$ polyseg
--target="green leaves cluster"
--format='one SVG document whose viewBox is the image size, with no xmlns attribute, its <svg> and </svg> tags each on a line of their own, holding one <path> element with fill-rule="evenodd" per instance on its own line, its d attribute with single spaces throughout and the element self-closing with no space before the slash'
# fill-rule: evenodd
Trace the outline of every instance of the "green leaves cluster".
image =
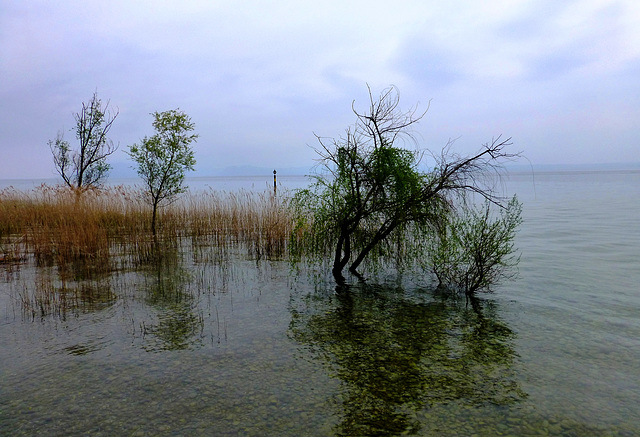
<svg viewBox="0 0 640 437">
<path fill-rule="evenodd" d="M 448 215 L 446 225 L 442 227 L 440 232 L 434 235 L 431 241 L 432 247 L 429 263 L 440 284 L 471 293 L 480 289 L 487 289 L 492 285 L 502 280 L 515 277 L 515 270 L 520 258 L 515 253 L 514 239 L 518 228 L 522 221 L 521 215 L 522 205 L 514 196 L 496 218 L 492 217 L 491 204 L 486 202 L 481 206 L 471 206 L 465 205 L 459 213 Z"/>
</svg>

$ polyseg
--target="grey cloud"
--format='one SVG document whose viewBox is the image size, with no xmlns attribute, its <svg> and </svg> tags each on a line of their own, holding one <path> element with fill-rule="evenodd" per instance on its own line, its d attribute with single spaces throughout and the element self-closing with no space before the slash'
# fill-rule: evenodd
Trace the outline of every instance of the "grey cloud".
<svg viewBox="0 0 640 437">
<path fill-rule="evenodd" d="M 465 75 L 461 60 L 455 58 L 451 52 L 447 53 L 444 49 L 430 44 L 418 38 L 411 38 L 403 43 L 396 56 L 391 62 L 395 69 L 412 80 L 431 89 L 437 89 L 449 86 L 463 79 Z"/>
<path fill-rule="evenodd" d="M 145 5 L 117 0 L 115 3 L 66 2 L 8 0 L 0 4 L 0 150 L 6 167 L 0 174 L 32 172 L 32 177 L 55 175 L 46 142 L 61 129 L 70 130 L 74 113 L 94 91 L 121 111 L 113 129 L 113 139 L 122 146 L 115 159 L 126 165 L 126 154 L 121 150 L 151 132 L 150 112 L 180 107 L 194 119 L 200 137 L 196 148 L 199 171 L 204 175 L 212 168 L 277 161 L 280 166 L 312 166 L 314 133 L 338 137 L 353 121 L 352 100 L 358 109 L 368 101 L 366 82 L 376 95 L 386 85 L 395 84 L 400 88 L 402 106 L 408 108 L 420 100 L 421 108 L 433 97 L 432 108 L 420 125 L 429 144 L 441 145 L 450 137 L 464 135 L 457 145 L 473 149 L 500 132 L 517 139 L 531 158 L 578 160 L 586 154 L 559 155 L 551 141 L 574 144 L 577 137 L 596 155 L 601 140 L 589 144 L 589 138 L 608 138 L 616 128 L 621 139 L 631 140 L 640 136 L 629 120 L 638 119 L 640 61 L 628 60 L 611 70 L 601 68 L 611 52 L 619 49 L 619 10 L 604 8 L 578 31 L 562 28 L 552 18 L 580 2 L 533 1 L 530 8 L 507 23 L 502 17 L 480 17 L 471 30 L 461 21 L 459 11 L 442 4 L 432 18 L 423 4 L 385 14 L 380 9 L 363 9 L 363 14 L 338 15 L 344 8 L 342 1 L 309 9 L 303 4 L 261 10 L 258 3 L 245 10 L 210 2 L 200 4 L 167 3 L 166 8 L 149 1 Z M 149 14 L 146 8 L 153 3 L 159 10 Z M 590 135 L 584 135 L 585 125 L 591 124 Z M 494 4 L 490 14 L 501 13 Z"/>
<path fill-rule="evenodd" d="M 620 23 L 624 13 L 618 2 L 608 3 L 580 19 L 571 19 L 583 12 L 585 5 L 578 1 L 562 2 L 545 2 L 534 2 L 519 16 L 498 28 L 495 34 L 513 44 L 518 44 L 523 51 L 514 54 L 524 66 L 523 76 L 532 80 L 550 80 L 574 73 L 579 70 L 594 66 L 603 66 L 607 64 L 611 55 L 625 49 Z"/>
</svg>

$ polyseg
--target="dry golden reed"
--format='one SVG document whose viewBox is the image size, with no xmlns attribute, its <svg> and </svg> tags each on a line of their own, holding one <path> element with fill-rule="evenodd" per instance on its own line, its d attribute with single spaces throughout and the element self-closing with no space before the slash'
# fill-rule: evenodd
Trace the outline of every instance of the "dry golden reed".
<svg viewBox="0 0 640 437">
<path fill-rule="evenodd" d="M 39 265 L 55 265 L 63 269 L 80 265 L 101 269 L 111 269 L 114 258 L 127 259 L 134 264 L 150 260 L 157 243 L 176 245 L 188 240 L 195 246 L 206 246 L 224 252 L 232 248 L 245 250 L 247 255 L 257 259 L 283 256 L 292 228 L 293 220 L 288 208 L 286 195 L 275 196 L 271 193 L 205 191 L 185 194 L 174 203 L 166 206 L 160 210 L 158 233 L 154 239 L 150 230 L 151 208 L 144 200 L 144 192 L 136 188 L 121 186 L 78 192 L 64 187 L 43 185 L 29 192 L 18 191 L 10 188 L 0 191 L 0 263 L 31 255 Z"/>
</svg>

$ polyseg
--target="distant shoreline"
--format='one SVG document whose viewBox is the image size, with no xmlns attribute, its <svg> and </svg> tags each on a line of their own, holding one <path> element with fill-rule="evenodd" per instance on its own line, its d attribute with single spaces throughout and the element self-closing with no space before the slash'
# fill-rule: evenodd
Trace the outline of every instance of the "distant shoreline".
<svg viewBox="0 0 640 437">
<path fill-rule="evenodd" d="M 534 173 L 553 173 L 558 174 L 581 173 L 601 173 L 640 172 L 640 163 L 607 163 L 605 164 L 547 164 L 535 165 L 521 164 L 505 165 L 504 168 L 507 173 L 519 174 Z M 200 183 L 207 180 L 251 180 L 257 183 L 271 184 L 273 180 L 273 170 L 268 171 L 264 169 L 244 167 L 242 169 L 236 168 L 230 171 L 219 170 L 206 175 L 195 174 L 186 177 L 186 183 Z M 45 178 L 12 178 L 0 179 L 0 190 L 13 186 L 15 188 L 33 188 L 42 184 L 55 185 L 62 183 L 60 177 L 49 177 Z M 293 178 L 305 178 L 312 173 L 311 169 L 304 172 L 302 168 L 291 168 L 277 171 L 277 178 L 282 181 Z M 112 175 L 107 181 L 107 185 L 132 185 L 143 182 L 134 174 L 126 175 Z"/>
<path fill-rule="evenodd" d="M 552 172 L 557 173 L 580 172 L 608 172 L 631 171 L 640 171 L 640 162 L 635 163 L 614 163 L 592 164 L 538 164 L 523 164 L 505 165 L 505 169 L 508 171 L 519 172 L 527 172 L 532 170 L 535 172 Z"/>
</svg>

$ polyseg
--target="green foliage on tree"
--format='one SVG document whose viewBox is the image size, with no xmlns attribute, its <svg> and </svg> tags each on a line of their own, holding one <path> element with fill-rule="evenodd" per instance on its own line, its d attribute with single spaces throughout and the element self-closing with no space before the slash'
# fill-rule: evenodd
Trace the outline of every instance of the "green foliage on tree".
<svg viewBox="0 0 640 437">
<path fill-rule="evenodd" d="M 55 140 L 50 140 L 48 144 L 52 152 L 55 167 L 65 183 L 71 188 L 83 189 L 100 186 L 106 178 L 111 167 L 106 158 L 116 151 L 117 147 L 107 136 L 118 114 L 118 110 L 114 112 L 109 111 L 109 101 L 104 106 L 95 92 L 88 103 L 82 103 L 82 110 L 74 115 L 75 121 L 74 131 L 79 142 L 78 148 L 73 151 L 68 141 L 64 140 L 64 134 L 59 132 Z"/>
<path fill-rule="evenodd" d="M 317 151 L 320 156 L 314 184 L 308 189 L 299 191 L 291 202 L 298 216 L 297 230 L 292 241 L 292 253 L 321 260 L 332 259 L 332 272 L 338 282 L 344 282 L 343 270 L 347 267 L 355 276 L 360 276 L 359 267 L 366 259 L 371 263 L 390 261 L 402 266 L 421 264 L 432 251 L 432 238 L 445 238 L 453 234 L 448 228 L 468 210 L 461 208 L 475 194 L 489 203 L 504 209 L 504 201 L 495 192 L 490 175 L 499 169 L 499 161 L 517 156 L 503 151 L 511 142 L 497 139 L 486 145 L 475 155 L 464 157 L 451 153 L 451 142 L 437 156 L 427 150 L 410 150 L 400 146 L 414 140 L 410 128 L 426 114 L 418 114 L 415 107 L 405 112 L 400 111 L 397 90 L 393 87 L 386 90 L 376 99 L 370 94 L 370 107 L 363 114 L 355 110 L 356 122 L 342 138 L 330 140 L 318 137 L 320 145 Z M 509 232 L 493 232 L 480 250 L 488 250 Z M 488 214 L 481 219 L 486 226 L 505 226 L 505 221 L 491 222 Z M 423 170 L 425 156 L 430 156 L 434 164 L 430 170 Z M 461 283 L 455 278 L 441 274 L 442 278 L 456 285 Z M 487 286 L 489 281 L 480 281 L 480 288 Z M 464 289 L 472 294 L 478 287 Z"/>
<path fill-rule="evenodd" d="M 188 115 L 177 109 L 163 112 L 156 112 L 152 113 L 154 120 L 152 124 L 156 132 L 153 136 L 143 138 L 140 144 L 135 144 L 129 147 L 128 154 L 137 165 L 138 175 L 144 180 L 147 196 L 147 201 L 153 206 L 151 226 L 153 235 L 156 235 L 157 209 L 171 203 L 176 200 L 178 195 L 186 191 L 187 187 L 184 183 L 185 173 L 189 170 L 193 171 L 196 161 L 190 145 L 197 140 L 198 135 L 193 133 L 195 126 Z"/>
<path fill-rule="evenodd" d="M 515 195 L 505 207 L 499 210 L 499 214 L 492 216 L 491 203 L 485 202 L 482 206 L 472 205 L 464 205 L 458 214 L 449 214 L 445 225 L 432 238 L 432 250 L 429 260 L 430 267 L 441 285 L 471 293 L 480 289 L 487 289 L 492 285 L 504 279 L 510 279 L 514 277 L 519 258 L 516 253 L 514 242 L 517 230 L 522 221 L 521 215 L 522 207 Z"/>
</svg>

